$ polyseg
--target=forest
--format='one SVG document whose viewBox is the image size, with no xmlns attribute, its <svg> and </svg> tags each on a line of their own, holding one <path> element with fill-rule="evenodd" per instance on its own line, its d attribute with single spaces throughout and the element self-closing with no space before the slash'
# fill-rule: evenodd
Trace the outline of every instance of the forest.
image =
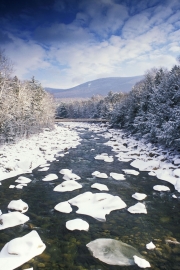
<svg viewBox="0 0 180 270">
<path fill-rule="evenodd" d="M 4 51 L 0 50 L 0 144 L 7 142 L 14 142 L 16 139 L 26 137 L 26 138 L 33 134 L 40 132 L 43 128 L 48 127 L 52 127 L 54 122 L 55 103 L 51 95 L 46 92 L 38 81 L 36 81 L 34 77 L 30 80 L 20 81 L 16 76 L 12 78 L 13 65 L 9 59 L 5 54 Z"/>
<path fill-rule="evenodd" d="M 126 94 L 109 92 L 106 97 L 97 96 L 87 100 L 68 102 L 67 103 L 61 102 L 58 106 L 56 113 L 57 117 L 68 118 L 104 118 L 110 121 L 111 126 L 122 129 L 128 134 L 134 135 L 138 138 L 143 138 L 148 141 L 169 147 L 173 147 L 180 151 L 180 65 L 174 65 L 170 71 L 164 68 L 154 68 L 146 72 L 144 79 L 135 84 L 131 91 Z"/>
</svg>

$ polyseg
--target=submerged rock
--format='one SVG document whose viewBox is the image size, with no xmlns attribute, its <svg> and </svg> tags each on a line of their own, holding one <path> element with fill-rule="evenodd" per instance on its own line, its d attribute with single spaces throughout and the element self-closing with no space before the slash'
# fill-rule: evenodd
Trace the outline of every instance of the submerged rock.
<svg viewBox="0 0 180 270">
<path fill-rule="evenodd" d="M 134 265 L 134 261 L 133 256 L 136 255 L 140 257 L 142 257 L 139 253 L 135 248 L 120 241 L 112 239 L 101 238 L 95 240 L 91 242 L 86 245 L 94 257 L 107 264 L 112 265 L 121 265 L 119 266 L 128 265 Z"/>
</svg>

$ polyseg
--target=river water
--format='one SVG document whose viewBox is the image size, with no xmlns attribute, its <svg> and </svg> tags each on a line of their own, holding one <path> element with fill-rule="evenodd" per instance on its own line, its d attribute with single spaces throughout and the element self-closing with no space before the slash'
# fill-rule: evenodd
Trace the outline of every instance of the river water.
<svg viewBox="0 0 180 270">
<path fill-rule="evenodd" d="M 0 232 L 0 250 L 9 241 L 18 236 L 22 236 L 34 229 L 38 232 L 41 238 L 46 245 L 44 253 L 36 257 L 17 269 L 24 269 L 32 267 L 35 270 L 40 269 L 51 270 L 64 269 L 79 270 L 88 269 L 92 270 L 119 269 L 140 269 L 137 265 L 129 266 L 113 266 L 105 264 L 92 256 L 86 246 L 87 243 L 98 238 L 108 238 L 120 240 L 136 248 L 151 265 L 151 269 L 162 269 L 171 270 L 180 269 L 180 245 L 169 243 L 165 240 L 180 241 L 180 206 L 179 199 L 171 198 L 175 188 L 170 184 L 157 179 L 156 177 L 148 175 L 148 172 L 141 172 L 138 176 L 130 175 L 126 175 L 126 180 L 122 181 L 113 180 L 110 176 L 108 179 L 98 179 L 92 176 L 92 172 L 96 171 L 105 172 L 108 176 L 111 172 L 122 173 L 122 169 L 134 169 L 130 166 L 130 162 L 122 162 L 118 161 L 110 147 L 103 144 L 108 140 L 103 137 L 84 128 L 79 134 L 82 139 L 81 144 L 74 149 L 68 149 L 69 153 L 62 157 L 51 163 L 48 173 L 53 173 L 58 174 L 58 180 L 43 183 L 42 179 L 47 173 L 38 171 L 39 168 L 34 169 L 32 174 L 23 174 L 33 180 L 29 185 L 22 190 L 16 190 L 8 188 L 10 184 L 14 184 L 15 177 L 4 181 L 0 189 L 0 203 L 2 212 L 5 212 L 10 198 L 12 200 L 21 199 L 30 205 L 27 214 L 31 220 L 24 225 L 6 229 Z M 119 210 L 115 210 L 106 216 L 106 222 L 100 222 L 91 217 L 84 215 L 76 214 L 76 207 L 73 207 L 73 212 L 67 214 L 58 212 L 54 210 L 54 206 L 59 203 L 67 200 L 87 191 L 91 191 L 95 193 L 100 191 L 91 188 L 91 185 L 96 182 L 104 184 L 108 186 L 110 194 L 119 196 L 129 207 L 138 202 L 131 196 L 136 192 L 145 193 L 147 196 L 145 202 L 148 214 L 130 214 L 126 208 Z M 81 177 L 79 183 L 83 185 L 83 188 L 75 191 L 62 193 L 53 191 L 54 187 L 63 181 L 62 176 L 59 171 L 65 168 L 72 169 L 73 172 Z M 65 222 L 75 218 L 81 218 L 89 223 L 89 231 L 70 231 L 66 229 Z M 110 163 L 94 159 L 95 156 L 101 153 L 107 153 L 114 156 L 114 162 Z M 153 186 L 159 184 L 164 184 L 170 188 L 171 192 L 159 192 L 153 190 Z M 156 245 L 156 249 L 152 250 L 146 250 L 146 244 L 152 241 Z"/>
</svg>

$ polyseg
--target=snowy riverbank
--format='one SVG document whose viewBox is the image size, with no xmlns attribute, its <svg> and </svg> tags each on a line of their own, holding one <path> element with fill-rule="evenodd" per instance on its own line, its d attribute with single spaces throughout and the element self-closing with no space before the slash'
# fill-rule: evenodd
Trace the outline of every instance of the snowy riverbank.
<svg viewBox="0 0 180 270">
<path fill-rule="evenodd" d="M 21 140 L 16 144 L 12 144 L 4 145 L 0 147 L 0 181 L 12 177 L 19 175 L 23 173 L 31 173 L 33 169 L 47 162 L 47 161 L 51 162 L 55 160 L 56 154 L 60 152 L 66 154 L 68 149 L 72 147 L 76 147 L 79 143 L 80 139 L 76 131 L 71 130 L 67 127 L 55 126 L 55 129 L 51 131 L 49 129 L 45 129 L 41 134 L 35 135 L 28 139 Z"/>
<path fill-rule="evenodd" d="M 105 144 L 112 147 L 112 149 L 119 161 L 127 162 L 131 161 L 131 166 L 138 169 L 141 171 L 149 171 L 149 174 L 155 176 L 160 180 L 164 180 L 174 185 L 175 189 L 180 193 L 180 156 L 172 152 L 165 151 L 162 149 L 155 147 L 151 144 L 147 144 L 141 140 L 141 141 L 134 140 L 132 137 L 126 138 L 121 130 L 108 129 L 103 125 L 83 123 L 78 123 L 68 122 L 70 123 L 65 123 L 58 126 L 52 131 L 45 129 L 44 132 L 34 136 L 29 139 L 20 140 L 17 144 L 7 145 L 0 146 L 0 155 L 1 159 L 0 164 L 0 181 L 24 173 L 30 173 L 35 168 L 42 164 L 56 160 L 58 153 L 61 155 L 67 154 L 70 147 L 74 148 L 79 144 L 81 140 L 76 129 L 77 126 L 82 128 L 87 128 L 97 133 L 104 132 L 100 135 L 110 140 Z"/>
</svg>

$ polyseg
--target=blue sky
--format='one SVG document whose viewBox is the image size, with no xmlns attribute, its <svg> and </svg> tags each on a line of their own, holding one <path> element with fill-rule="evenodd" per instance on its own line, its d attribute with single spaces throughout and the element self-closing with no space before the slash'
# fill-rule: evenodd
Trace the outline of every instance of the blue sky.
<svg viewBox="0 0 180 270">
<path fill-rule="evenodd" d="M 21 79 L 29 79 L 33 76 L 41 82 L 43 86 L 58 88 L 68 88 L 95 79 L 107 77 L 120 77 L 141 75 L 153 67 L 167 67 L 169 70 L 173 65 L 177 63 L 177 58 L 180 54 L 180 0 L 70 0 L 1 0 L 0 7 L 0 48 L 5 50 L 6 55 L 14 62 L 14 73 Z"/>
</svg>

